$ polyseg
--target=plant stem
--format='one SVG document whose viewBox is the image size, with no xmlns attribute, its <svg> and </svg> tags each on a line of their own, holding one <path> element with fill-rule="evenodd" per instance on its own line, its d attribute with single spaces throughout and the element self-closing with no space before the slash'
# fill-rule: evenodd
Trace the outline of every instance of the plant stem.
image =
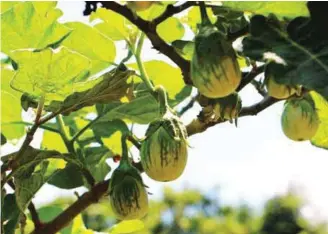
<svg viewBox="0 0 328 234">
<path fill-rule="evenodd" d="M 18 161 L 21 159 L 29 145 L 32 141 L 35 133 L 38 128 L 41 124 L 40 122 L 41 114 L 43 109 L 44 103 L 44 96 L 42 96 L 38 104 L 35 120 L 33 125 L 28 131 L 26 135 L 25 139 L 14 160 L 17 161 Z M 13 171 L 11 171 L 1 182 L 1 190 L 5 184 L 10 180 L 13 175 Z"/>
<path fill-rule="evenodd" d="M 166 113 L 169 107 L 167 99 L 166 91 L 164 87 L 160 85 L 158 86 L 156 86 L 155 91 L 158 95 L 158 99 L 160 106 L 160 114 L 163 115 Z"/>
<path fill-rule="evenodd" d="M 68 136 L 63 119 L 61 115 L 59 115 L 55 117 L 60 131 L 60 134 L 68 151 L 71 153 L 75 154 L 76 153 L 74 147 L 74 141 L 70 140 L 69 140 Z M 81 172 L 90 186 L 94 186 L 95 182 L 95 180 L 92 175 L 89 171 L 84 165 L 81 169 Z M 87 129 L 86 127 L 84 131 Z"/>
<path fill-rule="evenodd" d="M 121 138 L 122 155 L 122 157 L 121 163 L 124 162 L 129 162 L 128 155 L 128 149 L 126 141 L 128 138 L 128 134 L 123 134 Z"/>
<path fill-rule="evenodd" d="M 145 35 L 146 34 L 142 33 L 139 39 L 137 47 L 135 54 L 136 59 L 139 69 L 142 80 L 144 81 L 148 89 L 153 93 L 154 93 L 154 87 L 152 83 L 151 83 L 149 78 L 144 67 L 143 63 L 141 59 L 141 52 L 145 36 Z"/>
<path fill-rule="evenodd" d="M 98 116 L 93 120 L 91 121 L 78 132 L 71 138 L 70 142 L 73 143 L 87 130 L 101 117 L 99 116 Z"/>
<path fill-rule="evenodd" d="M 5 123 L 3 125 L 19 124 L 24 125 L 33 126 L 33 123 L 22 121 L 15 121 L 11 122 Z M 52 132 L 59 133 L 61 133 L 58 130 L 58 129 L 53 128 L 49 126 L 43 125 L 39 125 L 39 128 L 47 130 Z"/>
<path fill-rule="evenodd" d="M 71 153 L 75 153 L 75 149 L 74 149 L 73 145 L 69 139 L 68 134 L 65 128 L 65 124 L 61 115 L 57 115 L 59 116 L 56 116 L 56 120 L 59 130 L 61 136 L 64 143 L 67 148 L 67 150 Z"/>
<path fill-rule="evenodd" d="M 200 12 L 202 21 L 202 25 L 207 24 L 211 23 L 210 22 L 209 18 L 207 14 L 205 2 L 201 1 L 199 3 Z"/>
<path fill-rule="evenodd" d="M 140 144 L 138 139 L 131 133 L 131 134 L 127 136 L 127 140 L 129 140 L 134 146 L 140 150 L 141 148 L 141 144 Z"/>
</svg>

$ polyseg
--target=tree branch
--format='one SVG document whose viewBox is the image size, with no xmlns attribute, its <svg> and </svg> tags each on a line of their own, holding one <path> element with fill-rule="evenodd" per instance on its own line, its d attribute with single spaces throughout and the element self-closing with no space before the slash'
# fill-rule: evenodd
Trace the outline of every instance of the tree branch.
<svg viewBox="0 0 328 234">
<path fill-rule="evenodd" d="M 244 88 L 247 85 L 257 76 L 263 72 L 264 72 L 264 66 L 261 66 L 253 68 L 250 72 L 246 73 L 242 73 L 242 78 L 241 82 L 238 87 L 237 86 L 236 92 L 238 92 Z"/>
<path fill-rule="evenodd" d="M 102 182 L 95 185 L 90 191 L 85 193 L 75 202 L 50 222 L 45 224 L 39 229 L 34 230 L 31 234 L 55 234 L 63 228 L 70 224 L 71 221 L 84 210 L 93 203 L 97 203 L 101 197 L 105 195 L 107 191 L 109 184 L 109 180 L 107 180 Z"/>
<path fill-rule="evenodd" d="M 261 96 L 265 97 L 266 95 L 267 97 L 267 93 L 264 88 L 263 83 L 255 80 L 252 80 L 251 83 Z"/>
<path fill-rule="evenodd" d="M 179 13 L 187 9 L 192 6 L 198 5 L 198 2 L 194 1 L 188 1 L 178 6 L 174 6 L 171 4 L 169 4 L 164 12 L 159 16 L 152 21 L 152 23 L 156 26 L 163 22 L 167 19 L 174 15 L 175 14 Z"/>
<path fill-rule="evenodd" d="M 186 84 L 191 84 L 190 73 L 190 65 L 189 61 L 180 56 L 173 47 L 168 44 L 160 37 L 156 31 L 156 27 L 157 25 L 152 22 L 143 19 L 132 12 L 129 8 L 114 1 L 96 1 L 92 2 L 86 2 L 87 6 L 84 15 L 90 14 L 90 5 L 96 6 L 100 2 L 104 8 L 111 10 L 123 16 L 136 26 L 147 35 L 148 38 L 151 42 L 154 48 L 169 58 L 181 69 L 184 80 Z"/>
<path fill-rule="evenodd" d="M 259 102 L 255 104 L 248 107 L 243 107 L 240 112 L 239 117 L 247 116 L 256 115 L 265 109 L 272 105 L 281 100 L 268 96 L 266 96 Z M 208 128 L 213 126 L 228 121 L 226 120 L 219 120 L 214 122 L 206 123 L 205 123 L 201 121 L 197 118 L 198 119 L 193 120 L 190 124 L 186 126 L 188 135 L 190 136 L 199 133 L 203 132 L 208 129 Z"/>
</svg>

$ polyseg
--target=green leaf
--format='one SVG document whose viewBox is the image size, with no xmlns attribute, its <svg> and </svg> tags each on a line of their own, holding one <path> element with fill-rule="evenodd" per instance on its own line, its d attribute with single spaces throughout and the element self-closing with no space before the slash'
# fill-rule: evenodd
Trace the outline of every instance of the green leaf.
<svg viewBox="0 0 328 234">
<path fill-rule="evenodd" d="M 111 168 L 106 162 L 106 159 L 112 156 L 112 155 L 111 151 L 107 148 L 102 146 L 103 147 L 93 147 L 87 148 L 85 152 L 86 158 L 86 164 L 89 170 L 97 182 L 103 181 L 108 173 L 110 172 Z"/>
<path fill-rule="evenodd" d="M 308 11 L 306 6 L 306 2 L 288 1 L 274 1 L 270 2 L 258 1 L 247 2 L 233 1 L 223 1 L 222 3 L 224 7 L 225 6 L 232 8 L 233 10 L 237 10 L 241 11 L 248 12 L 255 14 L 260 14 L 267 15 L 271 13 L 276 15 L 280 17 L 286 17 L 309 16 Z"/>
<path fill-rule="evenodd" d="M 45 48 L 49 45 L 58 41 L 70 32 L 70 29 L 58 23 L 57 20 L 62 14 L 61 10 L 53 8 L 56 6 L 56 2 L 22 2 L 13 6 L 13 7 L 1 14 L 1 35 L 2 33 L 1 47 L 1 51 L 11 56 L 11 51 L 18 49 L 27 49 L 25 48 L 41 49 Z"/>
<path fill-rule="evenodd" d="M 68 163 L 64 169 L 60 169 L 56 174 L 54 174 L 48 182 L 50 184 L 63 189 L 71 189 L 83 186 L 84 184 L 83 177 L 80 171 L 80 168 L 73 164 L 69 163 Z"/>
<path fill-rule="evenodd" d="M 22 137 L 25 132 L 23 125 L 13 125 L 8 123 L 15 121 L 21 121 L 21 117 L 22 109 L 20 106 L 20 93 L 14 90 L 10 87 L 10 83 L 12 78 L 14 74 L 14 70 L 7 69 L 1 66 L 1 132 L 5 135 L 7 139 L 16 139 Z"/>
<path fill-rule="evenodd" d="M 68 27 L 73 29 L 72 33 L 64 40 L 62 44 L 72 50 L 76 51 L 90 59 L 91 63 L 90 76 L 95 74 L 108 67 L 113 64 L 115 59 L 116 49 L 114 44 L 112 40 L 100 33 L 97 29 L 82 23 L 78 22 L 72 22 L 64 24 Z"/>
<path fill-rule="evenodd" d="M 7 143 L 7 139 L 6 138 L 2 133 L 1 131 L 1 145 L 3 145 Z"/>
<path fill-rule="evenodd" d="M 243 29 L 244 28 L 248 28 L 248 21 L 245 17 L 243 12 L 234 10 L 227 7 L 222 6 L 212 7 L 213 13 L 217 16 L 217 20 L 215 24 L 215 25 L 218 29 L 220 31 L 225 34 L 232 33 L 236 32 Z"/>
<path fill-rule="evenodd" d="M 84 107 L 93 105 L 97 103 L 108 103 L 119 100 L 126 95 L 126 93 L 130 85 L 127 82 L 127 80 L 134 72 L 130 70 L 123 71 L 119 69 L 115 69 L 102 76 L 99 80 L 97 84 L 93 87 L 87 90 L 81 92 L 77 92 L 70 95 L 62 102 L 54 101 L 50 103 L 51 104 L 44 109 L 54 112 L 55 111 L 60 111 L 64 114 L 69 114 L 70 112 L 78 110 Z"/>
<path fill-rule="evenodd" d="M 99 122 L 106 122 L 110 120 L 119 119 L 127 120 L 131 121 L 135 123 L 143 124 L 147 124 L 159 116 L 159 108 L 158 103 L 152 95 L 148 93 L 148 94 L 142 96 L 134 99 L 130 102 L 122 104 L 112 109 L 108 110 L 108 112 L 98 119 Z"/>
<path fill-rule="evenodd" d="M 311 92 L 311 95 L 315 103 L 316 110 L 320 120 L 320 123 L 319 128 L 315 136 L 311 139 L 311 143 L 316 146 L 321 148 L 328 149 L 328 103 L 323 97 L 318 94 L 314 92 Z"/>
<path fill-rule="evenodd" d="M 31 176 L 27 177 L 24 176 L 20 177 L 15 176 L 15 183 L 16 187 L 15 189 L 15 193 L 17 204 L 21 211 L 24 212 L 33 197 L 36 193 L 42 186 L 45 183 L 50 179 L 53 174 L 53 173 L 46 174 L 49 163 L 48 161 L 43 161 L 40 165 L 40 169 L 32 173 Z"/>
<path fill-rule="evenodd" d="M 163 85 L 166 89 L 169 95 L 169 98 L 173 99 L 185 86 L 181 72 L 180 68 L 174 67 L 162 61 L 157 60 L 154 60 L 150 61 L 144 62 L 144 66 L 146 70 L 149 77 L 154 84 L 155 85 Z M 138 69 L 138 68 L 137 64 L 128 64 L 127 66 L 132 67 L 130 68 Z M 166 71 L 164 72 L 159 72 L 161 71 Z"/>
<path fill-rule="evenodd" d="M 110 234 L 120 234 L 131 233 L 143 230 L 145 227 L 143 221 L 139 220 L 130 220 L 126 221 L 122 221 L 119 223 L 113 226 L 109 231 Z"/>
<path fill-rule="evenodd" d="M 91 128 L 96 136 L 101 137 L 109 137 L 114 133 L 117 131 L 122 131 L 120 132 L 125 133 L 129 132 L 129 130 L 126 124 L 122 120 L 118 120 L 118 119 L 116 120 L 110 120 L 106 122 L 97 122 L 91 126 Z"/>
<path fill-rule="evenodd" d="M 126 18 L 119 14 L 114 12 L 115 11 L 108 10 L 104 8 L 98 8 L 97 10 L 90 15 L 90 21 L 94 21 L 96 19 L 101 19 L 103 22 L 96 24 L 94 27 L 100 31 L 100 32 L 113 40 L 121 40 L 128 39 L 130 34 L 131 35 L 137 32 L 137 28 L 129 21 Z"/>
<path fill-rule="evenodd" d="M 167 42 L 171 42 L 182 38 L 184 36 L 185 30 L 183 25 L 176 17 L 173 17 L 169 18 L 157 26 L 156 30 L 160 37 Z"/>
<path fill-rule="evenodd" d="M 172 42 L 172 46 L 174 47 L 177 52 L 178 53 L 186 59 L 189 60 L 191 60 L 193 55 L 194 49 L 194 43 L 193 41 L 177 40 Z"/>
<path fill-rule="evenodd" d="M 28 146 L 25 152 L 21 158 L 15 162 L 15 166 L 16 170 L 14 171 L 13 176 L 21 177 L 28 176 L 33 172 L 35 167 L 39 164 L 46 160 L 52 160 L 52 166 L 56 166 L 55 165 L 59 166 L 61 160 L 72 163 L 81 167 L 82 165 L 74 155 L 70 154 L 61 154 L 60 152 L 53 150 L 42 150 L 36 149 L 30 146 Z M 7 162 L 14 159 L 17 155 L 17 151 L 8 155 L 1 157 L 1 162 Z M 54 161 L 56 159 L 57 163 Z M 54 169 L 59 169 L 55 167 Z"/>
<path fill-rule="evenodd" d="M 7 234 L 14 234 L 15 232 L 16 227 L 18 223 L 20 215 L 20 210 L 17 205 L 15 195 L 13 194 L 6 194 L 4 198 L 4 204 L 2 208 L 1 206 L 1 220 L 5 222 L 4 229 L 4 233 Z"/>
<path fill-rule="evenodd" d="M 310 20 L 306 18 L 297 18 L 289 23 L 286 31 L 284 26 L 272 16 L 266 18 L 263 16 L 258 15 L 251 18 L 250 26 L 250 36 L 243 39 L 243 53 L 252 59 L 260 61 L 272 61 L 276 62 L 274 70 L 278 83 L 290 85 L 301 85 L 310 90 L 314 90 L 326 98 L 328 98 L 328 81 L 327 77 L 328 73 L 328 34 L 319 30 L 325 23 L 316 20 L 316 18 Z"/>
<path fill-rule="evenodd" d="M 12 81 L 12 86 L 21 91 L 22 92 L 26 92 L 35 96 L 40 96 L 46 94 L 46 98 L 49 100 L 53 99 L 57 100 L 61 100 L 69 93 L 76 89 L 76 78 L 87 69 L 89 68 L 90 62 L 87 58 L 75 52 L 71 51 L 64 47 L 62 47 L 58 53 L 49 48 L 40 52 L 22 51 L 16 51 L 12 53 L 12 58 L 19 64 L 19 68 Z"/>
</svg>

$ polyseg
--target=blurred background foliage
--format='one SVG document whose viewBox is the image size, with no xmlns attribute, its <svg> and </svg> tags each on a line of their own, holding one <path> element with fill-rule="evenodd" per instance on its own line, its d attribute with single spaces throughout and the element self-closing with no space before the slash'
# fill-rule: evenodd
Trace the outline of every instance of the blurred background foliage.
<svg viewBox="0 0 328 234">
<path fill-rule="evenodd" d="M 145 228 L 133 234 L 328 234 L 328 224 L 305 218 L 302 209 L 305 204 L 292 189 L 286 194 L 273 197 L 267 201 L 262 209 L 255 209 L 244 204 L 237 207 L 221 204 L 216 192 L 203 193 L 198 190 L 190 189 L 186 189 L 179 191 L 166 187 L 164 191 L 162 199 L 151 200 L 150 209 L 148 215 L 143 219 Z M 108 202 L 108 198 L 104 197 L 98 204 L 91 206 L 82 213 L 82 219 L 86 228 L 100 232 L 111 233 L 112 227 L 119 221 L 115 219 Z M 73 201 L 61 198 L 39 210 L 42 221 L 47 221 L 60 212 Z M 73 224 L 65 229 L 69 232 L 76 221 L 75 219 Z M 81 223 L 81 216 L 79 216 L 77 221 Z M 66 233 L 64 228 L 61 233 Z"/>
</svg>

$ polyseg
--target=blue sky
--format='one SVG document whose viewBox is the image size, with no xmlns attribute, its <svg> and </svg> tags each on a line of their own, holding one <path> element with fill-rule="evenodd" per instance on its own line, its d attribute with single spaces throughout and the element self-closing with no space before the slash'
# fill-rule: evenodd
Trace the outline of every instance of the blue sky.
<svg viewBox="0 0 328 234">
<path fill-rule="evenodd" d="M 161 183 L 153 181 L 143 174 L 145 183 L 149 186 L 154 198 L 160 198 L 161 191 L 164 186 L 169 186 L 179 189 L 188 188 L 197 188 L 206 192 L 215 187 L 220 186 L 218 196 L 225 202 L 232 204 L 247 203 L 254 207 L 262 205 L 262 202 L 274 195 L 286 192 L 289 185 L 296 184 L 301 194 L 307 201 L 309 205 L 305 210 L 306 216 L 322 219 L 328 219 L 328 188 L 325 178 L 328 178 L 328 156 L 327 151 L 314 147 L 308 142 L 294 142 L 288 139 L 283 135 L 280 124 L 280 116 L 282 111 L 283 103 L 278 103 L 255 116 L 239 118 L 237 129 L 233 124 L 226 123 L 218 125 L 209 129 L 204 133 L 195 135 L 190 138 L 189 159 L 185 172 L 178 180 L 168 183 Z M 80 21 L 87 22 L 86 18 L 82 17 L 83 2 L 74 2 L 62 1 L 57 5 L 65 12 L 60 21 Z M 50 192 L 56 196 L 64 196 L 73 195 L 73 191 L 65 191 L 46 185 L 39 192 L 34 200 L 39 205 L 49 201 L 48 195 Z M 251 87 L 246 87 L 241 93 L 243 105 L 247 106 L 261 100 L 261 96 Z M 159 55 L 157 51 L 151 49 L 150 43 L 146 43 L 143 53 L 144 60 L 157 59 L 163 59 L 173 64 L 163 56 Z M 196 117 L 200 107 L 196 106 L 182 117 L 186 124 Z M 117 62 L 127 54 L 120 42 L 117 51 L 118 56 Z M 19 145 L 15 146 L 8 145 L 2 148 L 2 155 L 17 149 Z M 39 146 L 42 134 L 40 130 L 32 145 Z M 139 126 L 136 133 L 141 136 L 145 130 L 145 126 Z M 189 31 L 185 38 L 191 38 L 193 34 Z M 110 161 L 113 167 L 117 166 Z"/>
</svg>

